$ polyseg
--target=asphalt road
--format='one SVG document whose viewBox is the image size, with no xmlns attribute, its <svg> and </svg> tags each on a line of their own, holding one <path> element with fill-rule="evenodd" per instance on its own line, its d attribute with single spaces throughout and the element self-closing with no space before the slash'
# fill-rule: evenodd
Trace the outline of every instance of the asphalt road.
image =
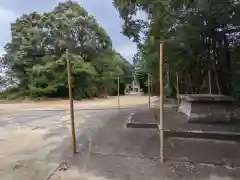
<svg viewBox="0 0 240 180">
<path fill-rule="evenodd" d="M 240 146 L 238 142 L 228 142 L 224 141 L 174 138 L 165 139 L 165 157 L 169 159 L 163 164 L 160 163 L 159 156 L 159 139 L 158 132 L 153 129 L 131 129 L 127 128 L 125 123 L 131 114 L 140 113 L 144 110 L 125 110 L 109 118 L 103 125 L 98 127 L 96 131 L 90 131 L 86 137 L 87 141 L 80 153 L 71 157 L 61 165 L 51 177 L 50 180 L 75 180 L 79 179 L 88 180 L 163 180 L 237 180 L 240 176 L 240 154 L 239 156 Z M 143 115 L 137 118 L 145 118 Z"/>
<path fill-rule="evenodd" d="M 0 174 L 1 180 L 79 180 L 113 180 L 137 180 L 141 179 L 152 180 L 177 180 L 181 179 L 216 180 L 237 180 L 240 175 L 239 167 L 240 157 L 238 156 L 240 148 L 239 144 L 235 142 L 222 142 L 216 141 L 188 139 L 188 140 L 175 138 L 166 140 L 166 156 L 174 158 L 162 165 L 159 160 L 159 138 L 156 130 L 146 129 L 130 129 L 126 128 L 125 123 L 131 114 L 141 112 L 141 109 L 126 109 L 120 110 L 109 109 L 107 110 L 90 110 L 76 111 L 75 116 L 77 143 L 77 149 L 79 153 L 73 156 L 71 148 L 71 136 L 69 115 L 67 111 L 55 110 L 28 111 L 13 115 L 5 115 L 0 116 Z M 222 160 L 225 155 L 229 157 L 225 160 L 225 164 L 218 163 L 218 159 Z M 237 166 L 232 166 L 228 164 L 230 158 L 231 162 L 235 161 Z M 202 162 L 194 162 L 199 160 L 199 157 Z"/>
<path fill-rule="evenodd" d="M 55 110 L 44 110 L 38 111 L 30 110 L 32 111 L 23 112 L 18 114 L 12 115 L 9 114 L 0 116 L 0 174 L 1 180 L 39 180 L 45 179 L 66 159 L 71 156 L 71 136 L 69 114 L 67 111 Z M 94 131 L 103 126 L 110 117 L 115 116 L 119 113 L 116 109 L 110 110 L 98 110 L 76 111 L 75 114 L 75 118 L 77 141 L 77 148 L 80 152 L 88 138 L 89 133 Z"/>
</svg>

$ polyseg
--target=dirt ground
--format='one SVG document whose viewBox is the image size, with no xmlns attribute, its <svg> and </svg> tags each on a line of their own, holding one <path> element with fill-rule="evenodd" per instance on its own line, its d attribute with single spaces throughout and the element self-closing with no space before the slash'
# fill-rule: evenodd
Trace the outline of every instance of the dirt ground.
<svg viewBox="0 0 240 180">
<path fill-rule="evenodd" d="M 54 109 L 65 110 L 69 109 L 69 101 L 67 100 L 48 100 L 44 101 L 35 101 L 21 102 L 7 101 L 3 103 L 0 102 L 0 114 L 3 114 L 16 112 L 30 110 L 39 110 Z M 74 101 L 74 108 L 77 109 L 100 109 L 105 108 L 103 109 L 112 108 L 117 108 L 118 106 L 118 97 L 114 96 L 105 99 L 101 98 L 98 98 L 86 100 Z M 135 107 L 139 105 L 148 104 L 148 96 L 136 95 L 128 95 L 124 96 L 120 96 L 119 100 L 120 108 L 124 108 Z M 156 96 L 152 96 L 151 99 L 151 103 L 152 103 L 158 99 Z"/>
</svg>

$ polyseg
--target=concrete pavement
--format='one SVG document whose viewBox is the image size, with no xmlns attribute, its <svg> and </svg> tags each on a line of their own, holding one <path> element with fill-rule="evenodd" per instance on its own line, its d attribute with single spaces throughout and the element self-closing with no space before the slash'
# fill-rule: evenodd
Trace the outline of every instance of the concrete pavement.
<svg viewBox="0 0 240 180">
<path fill-rule="evenodd" d="M 68 180 L 75 180 L 79 179 L 84 180 L 113 180 L 137 180 L 141 179 L 152 180 L 184 180 L 188 179 L 207 180 L 235 180 L 239 179 L 240 173 L 240 154 L 239 156 L 240 145 L 235 142 L 216 141 L 172 138 L 165 140 L 165 156 L 169 160 L 164 164 L 160 164 L 159 155 L 159 138 L 156 130 L 146 129 L 130 129 L 126 128 L 125 123 L 131 113 L 136 113 L 143 110 L 125 110 L 107 120 L 104 126 L 97 129 L 99 130 L 94 132 L 89 131 L 88 140 L 84 147 L 80 153 L 71 157 L 62 164 L 50 178 L 50 180 L 57 180 L 61 179 Z"/>
<path fill-rule="evenodd" d="M 69 115 L 68 111 L 69 107 L 69 102 L 65 100 L 55 101 L 25 102 L 7 102 L 0 105 L 0 178 L 4 180 L 16 180 L 45 179 L 66 159 L 71 156 L 71 138 Z M 77 101 L 74 104 L 76 109 L 75 114 L 76 131 L 79 151 L 84 147 L 85 142 L 88 142 L 90 132 L 97 130 L 111 117 L 119 111 L 113 108 L 117 106 L 117 97 L 111 97 L 107 99 L 101 99 Z M 124 96 L 119 98 L 121 107 L 132 107 L 144 104 L 147 106 L 148 96 Z M 89 110 L 85 111 L 81 109 L 108 109 L 106 110 Z"/>
<path fill-rule="evenodd" d="M 41 180 L 45 179 L 66 159 L 72 155 L 71 152 L 70 124 L 68 111 L 49 111 L 43 110 L 41 111 L 29 111 L 14 115 L 3 116 L 0 118 L 0 174 L 1 180 Z M 78 149 L 82 148 L 87 131 L 96 129 L 103 125 L 108 118 L 117 113 L 117 110 L 111 110 L 107 111 L 76 111 L 75 114 L 76 131 L 79 138 L 78 141 Z"/>
<path fill-rule="evenodd" d="M 118 110 L 117 109 L 99 110 L 84 110 L 75 112 L 75 117 L 77 141 L 77 149 L 79 153 L 73 156 L 71 152 L 70 124 L 68 112 L 59 108 L 55 110 L 30 110 L 20 111 L 16 114 L 4 113 L 0 115 L 0 179 L 7 180 L 57 180 L 61 179 L 68 180 L 107 180 L 111 179 L 136 180 L 142 179 L 151 180 L 177 180 L 181 179 L 214 180 L 237 180 L 240 175 L 239 167 L 240 163 L 240 145 L 235 142 L 187 139 L 172 138 L 165 141 L 165 156 L 169 159 L 164 165 L 160 164 L 159 157 L 159 138 L 156 130 L 146 129 L 130 129 L 126 128 L 125 123 L 131 114 L 135 114 L 143 111 L 144 107 Z M 147 117 L 143 115 L 139 119 L 144 119 Z"/>
</svg>

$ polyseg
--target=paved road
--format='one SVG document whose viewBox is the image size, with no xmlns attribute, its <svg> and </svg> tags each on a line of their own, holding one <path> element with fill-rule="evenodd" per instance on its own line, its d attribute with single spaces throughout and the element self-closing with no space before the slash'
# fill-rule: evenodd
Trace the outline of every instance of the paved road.
<svg viewBox="0 0 240 180">
<path fill-rule="evenodd" d="M 240 161 L 239 155 L 240 145 L 234 142 L 222 142 L 202 141 L 178 139 L 171 139 L 165 142 L 168 154 L 167 155 L 180 160 L 169 161 L 164 165 L 160 164 L 159 157 L 159 140 L 157 131 L 148 129 L 129 129 L 125 127 L 125 122 L 132 113 L 138 113 L 142 109 L 132 109 L 118 110 L 111 109 L 107 110 L 98 110 L 76 111 L 75 116 L 77 139 L 77 147 L 79 154 L 72 156 L 71 151 L 70 125 L 69 116 L 66 111 L 55 110 L 30 111 L 12 115 L 0 115 L 0 180 L 43 180 L 47 179 L 52 180 L 93 180 L 119 180 L 137 180 L 141 179 L 152 180 L 177 180 L 181 179 L 216 180 L 237 180 L 240 175 L 239 166 L 233 167 L 227 164 L 229 160 L 224 164 L 213 164 L 221 157 L 227 155 L 235 160 L 238 165 Z M 199 157 L 206 162 L 195 163 L 192 159 L 198 160 Z M 212 156 L 215 158 L 211 161 Z"/>
<path fill-rule="evenodd" d="M 38 111 L 30 110 L 32 111 L 23 112 L 18 114 L 12 115 L 9 114 L 0 116 L 0 174 L 1 180 L 42 180 L 47 178 L 57 167 L 64 160 L 71 156 L 71 152 L 70 126 L 69 115 L 67 111 L 51 110 L 52 111 L 46 110 Z M 88 132 L 96 130 L 102 126 L 111 117 L 117 114 L 119 110 L 88 110 L 86 111 L 76 111 L 75 114 L 76 130 L 78 139 L 78 151 L 82 148 L 84 143 L 88 136 Z"/>
<path fill-rule="evenodd" d="M 129 110 L 116 114 L 105 122 L 103 126 L 97 128 L 99 131 L 89 131 L 88 137 L 88 143 L 84 147 L 81 152 L 65 161 L 51 177 L 50 180 L 93 180 L 170 180 L 237 180 L 240 176 L 240 154 L 239 156 L 240 147 L 239 143 L 232 142 L 205 140 L 187 139 L 171 138 L 165 140 L 165 156 L 170 159 L 165 164 L 161 164 L 159 158 L 159 139 L 157 131 L 153 129 L 130 129 L 125 127 L 125 122 L 132 113 L 138 113 L 143 110 Z M 230 165 L 229 162 L 233 162 L 235 165 Z"/>
</svg>

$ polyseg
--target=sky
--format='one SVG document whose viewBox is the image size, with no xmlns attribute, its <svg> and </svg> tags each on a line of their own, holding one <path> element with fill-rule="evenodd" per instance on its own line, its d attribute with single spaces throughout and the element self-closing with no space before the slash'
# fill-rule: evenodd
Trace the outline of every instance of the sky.
<svg viewBox="0 0 240 180">
<path fill-rule="evenodd" d="M 83 7 L 92 15 L 96 18 L 100 25 L 105 29 L 112 40 L 114 49 L 130 62 L 132 62 L 132 58 L 136 51 L 136 44 L 122 34 L 121 33 L 123 21 L 119 17 L 118 13 L 112 4 L 112 0 L 74 0 L 77 2 Z M 15 19 L 23 14 L 32 13 L 30 12 L 36 11 L 40 13 L 51 11 L 59 2 L 64 0 L 4 0 L 0 0 L 0 55 L 4 53 L 4 49 L 3 48 L 5 44 L 11 40 L 10 23 L 15 21 Z"/>
</svg>

